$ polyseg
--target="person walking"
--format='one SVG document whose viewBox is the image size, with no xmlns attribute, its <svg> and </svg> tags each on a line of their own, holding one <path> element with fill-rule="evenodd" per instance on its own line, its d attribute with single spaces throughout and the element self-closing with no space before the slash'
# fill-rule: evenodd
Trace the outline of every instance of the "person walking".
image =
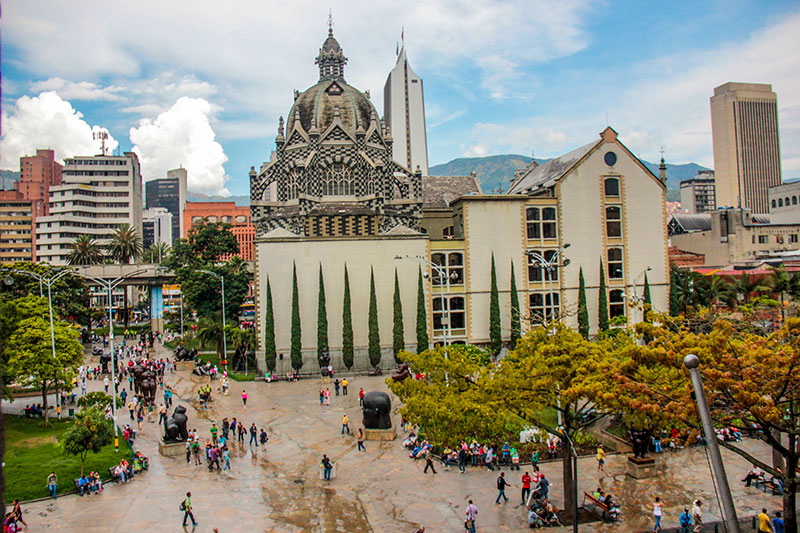
<svg viewBox="0 0 800 533">
<path fill-rule="evenodd" d="M 350 432 L 349 423 L 349 419 L 346 413 L 344 413 L 342 419 L 342 427 L 341 432 L 342 436 L 346 431 L 349 436 Z"/>
<path fill-rule="evenodd" d="M 24 520 L 22 511 L 18 499 L 13 499 L 13 508 L 12 513 L 15 520 L 20 522 L 25 526 L 26 530 L 28 526 Z M 780 513 L 778 513 L 777 516 L 780 517 Z"/>
<path fill-rule="evenodd" d="M 246 408 L 247 398 L 247 394 L 245 390 L 243 390 L 241 396 L 243 404 L 243 407 Z"/>
<path fill-rule="evenodd" d="M 597 451 L 598 471 L 604 471 L 605 455 L 605 451 L 602 445 L 599 445 L 597 449 Z"/>
<path fill-rule="evenodd" d="M 364 428 L 358 428 L 358 437 L 356 437 L 356 442 L 358 442 L 358 451 L 360 452 L 364 452 L 368 450 L 364 447 Z"/>
<path fill-rule="evenodd" d="M 530 494 L 531 490 L 531 485 L 532 479 L 527 470 L 523 475 L 521 479 L 521 484 L 522 488 L 521 491 L 522 505 L 525 505 Z"/>
<path fill-rule="evenodd" d="M 342 393 L 343 395 L 347 395 L 348 389 L 348 381 L 345 377 L 342 382 Z"/>
<path fill-rule="evenodd" d="M 504 476 L 504 472 L 501 472 L 499 477 L 497 478 L 497 482 L 498 496 L 496 500 L 496 504 L 500 504 L 500 498 L 502 497 L 504 499 L 504 503 L 508 501 L 508 497 L 505 494 L 505 490 L 507 486 L 512 486 L 508 484 Z"/>
<path fill-rule="evenodd" d="M 107 376 L 103 379 L 105 393 L 108 393 L 109 387 L 109 380 Z"/>
<path fill-rule="evenodd" d="M 785 524 L 782 515 L 781 511 L 777 511 L 775 514 L 775 518 L 772 519 L 773 528 L 775 533 L 785 533 Z M 19 515 L 21 521 L 21 512 Z M 23 523 L 24 525 L 24 520 Z"/>
<path fill-rule="evenodd" d="M 663 512 L 662 508 L 664 504 L 660 497 L 656 497 L 654 503 L 653 512 L 655 523 L 653 530 L 654 533 L 660 531 L 662 528 L 661 521 Z"/>
<path fill-rule="evenodd" d="M 433 475 L 437 473 L 433 464 L 432 460 L 431 447 L 429 446 L 425 449 L 424 456 L 426 463 L 423 473 L 427 473 L 429 467 L 433 471 Z"/>
<path fill-rule="evenodd" d="M 249 429 L 250 437 L 249 445 L 252 446 L 254 443 L 257 447 L 258 445 L 257 434 L 257 429 L 255 424 L 253 423 Z"/>
<path fill-rule="evenodd" d="M 324 404 L 324 396 L 325 398 L 324 390 L 321 388 L 320 387 L 319 394 L 319 398 L 320 406 L 323 406 Z"/>
<path fill-rule="evenodd" d="M 324 394 L 324 401 L 326 406 L 330 406 L 330 391 L 329 389 L 325 389 Z"/>
<path fill-rule="evenodd" d="M 198 523 L 195 519 L 192 510 L 191 496 L 191 492 L 187 492 L 185 500 L 181 503 L 180 510 L 184 511 L 183 526 L 185 527 L 187 524 L 187 518 L 191 518 L 192 523 L 193 527 L 197 527 Z"/>
<path fill-rule="evenodd" d="M 134 419 L 134 412 L 136 404 L 132 399 L 128 404 L 127 406 L 130 414 L 130 420 L 133 421 Z"/>
<path fill-rule="evenodd" d="M 231 470 L 230 463 L 230 455 L 229 451 L 227 447 L 226 447 L 224 448 L 223 449 L 223 456 L 225 463 L 225 465 L 223 469 L 224 470 L 230 471 Z"/>
<path fill-rule="evenodd" d="M 259 441 L 260 439 L 261 449 L 264 450 L 266 444 L 269 439 L 267 433 L 264 428 L 262 428 L 260 434 Z"/>
<path fill-rule="evenodd" d="M 759 523 L 758 532 L 761 533 L 771 533 L 772 529 L 771 528 L 770 519 L 766 508 L 762 508 L 761 513 L 757 517 Z"/>
<path fill-rule="evenodd" d="M 323 473 L 323 479 L 326 481 L 330 481 L 331 473 L 333 466 L 329 458 L 324 453 L 321 463 L 324 470 Z"/>
<path fill-rule="evenodd" d="M 162 423 L 166 422 L 167 418 L 167 409 L 165 405 L 163 404 L 162 403 L 159 409 L 159 425 Z"/>
<path fill-rule="evenodd" d="M 542 473 L 539 480 L 538 484 L 538 488 L 540 489 L 543 499 L 548 500 L 549 498 L 549 490 L 550 482 L 546 478 L 544 474 Z"/>
<path fill-rule="evenodd" d="M 690 533 L 690 528 L 692 524 L 692 517 L 688 507 L 685 507 L 683 512 L 679 517 L 679 524 L 681 528 L 681 533 Z M 766 531 L 768 532 L 771 530 L 767 529 Z"/>
<path fill-rule="evenodd" d="M 47 480 L 47 485 L 51 498 L 55 499 L 57 490 L 57 476 L 55 472 L 51 472 Z"/>
<path fill-rule="evenodd" d="M 691 511 L 692 519 L 694 525 L 693 532 L 698 533 L 702 530 L 702 502 L 700 499 L 696 499 L 693 503 Z"/>
<path fill-rule="evenodd" d="M 244 438 L 246 431 L 244 428 L 244 425 L 240 423 L 237 427 L 238 437 L 238 441 L 243 447 L 244 443 Z"/>
<path fill-rule="evenodd" d="M 459 447 L 458 456 L 458 466 L 460 475 L 465 473 L 467 459 L 467 455 L 466 444 L 462 442 L 461 446 Z"/>
<path fill-rule="evenodd" d="M 191 458 L 191 453 L 192 443 L 190 439 L 187 439 L 185 443 L 186 462 L 190 464 Z"/>
<path fill-rule="evenodd" d="M 476 533 L 476 521 L 478 510 L 471 499 L 469 499 L 465 514 L 465 529 L 470 533 Z"/>
<path fill-rule="evenodd" d="M 210 429 L 210 432 L 212 440 L 212 445 L 216 446 L 218 442 L 218 429 L 215 423 L 212 423 L 212 425 Z"/>
<path fill-rule="evenodd" d="M 334 382 L 335 390 L 335 395 L 338 396 L 340 395 L 340 383 L 338 378 L 336 378 Z"/>
<path fill-rule="evenodd" d="M 123 389 L 121 393 L 119 395 L 121 399 L 123 404 L 125 404 L 128 395 L 126 389 Z"/>
</svg>

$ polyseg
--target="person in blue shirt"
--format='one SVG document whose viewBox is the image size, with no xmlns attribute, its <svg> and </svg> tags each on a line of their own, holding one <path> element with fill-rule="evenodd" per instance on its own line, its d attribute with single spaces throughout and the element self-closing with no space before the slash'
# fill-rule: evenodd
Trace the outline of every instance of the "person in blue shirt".
<svg viewBox="0 0 800 533">
<path fill-rule="evenodd" d="M 502 459 L 504 465 L 508 466 L 510 462 L 510 447 L 508 442 L 505 442 L 501 449 Z"/>
<path fill-rule="evenodd" d="M 683 512 L 679 518 L 679 523 L 681 527 L 681 533 L 690 533 L 690 528 L 692 524 L 692 518 L 688 508 L 684 508 Z"/>
<path fill-rule="evenodd" d="M 782 518 L 782 514 L 779 510 L 775 514 L 775 518 L 772 519 L 774 533 L 784 533 L 785 529 L 784 521 Z"/>
<path fill-rule="evenodd" d="M 78 479 L 78 490 L 81 497 L 89 491 L 89 485 L 90 483 L 88 478 L 84 475 Z"/>
</svg>

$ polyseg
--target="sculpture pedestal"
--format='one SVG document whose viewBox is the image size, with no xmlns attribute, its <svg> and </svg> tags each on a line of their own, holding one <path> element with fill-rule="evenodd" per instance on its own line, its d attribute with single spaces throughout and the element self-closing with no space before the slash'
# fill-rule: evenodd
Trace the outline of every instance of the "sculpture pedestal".
<svg viewBox="0 0 800 533">
<path fill-rule="evenodd" d="M 393 427 L 389 429 L 364 429 L 364 439 L 367 441 L 393 441 L 396 437 L 396 427 Z"/>
<path fill-rule="evenodd" d="M 189 375 L 192 382 L 200 384 L 210 384 L 211 380 L 210 376 L 198 376 L 193 373 Z"/>
<path fill-rule="evenodd" d="M 185 370 L 190 372 L 194 369 L 195 365 L 194 362 L 190 361 L 177 361 L 176 364 L 176 368 L 178 371 Z"/>
<path fill-rule="evenodd" d="M 331 381 L 330 376 L 325 376 L 327 377 L 321 377 L 321 381 L 320 379 L 321 384 L 330 384 Z"/>
<path fill-rule="evenodd" d="M 164 443 L 163 438 L 158 441 L 159 452 L 162 456 L 169 457 L 176 457 L 185 455 L 186 446 L 185 442 Z"/>
<path fill-rule="evenodd" d="M 657 474 L 656 460 L 652 457 L 638 458 L 629 456 L 626 465 L 626 471 L 627 475 L 636 479 L 645 479 L 655 477 Z"/>
</svg>

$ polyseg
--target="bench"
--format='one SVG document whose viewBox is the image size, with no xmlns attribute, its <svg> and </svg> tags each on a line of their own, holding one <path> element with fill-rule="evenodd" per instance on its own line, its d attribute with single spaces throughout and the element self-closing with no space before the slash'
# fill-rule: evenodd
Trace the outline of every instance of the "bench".
<svg viewBox="0 0 800 533">
<path fill-rule="evenodd" d="M 602 509 L 601 519 L 605 520 L 608 512 L 610 508 L 602 502 L 591 494 L 584 491 L 584 497 L 583 501 L 584 507 L 587 499 L 594 505 L 597 510 L 597 508 Z"/>
<path fill-rule="evenodd" d="M 121 481 L 120 476 L 118 476 L 115 472 L 116 466 L 112 467 L 109 467 L 108 470 L 112 482 L 117 482 L 117 483 Z"/>
<path fill-rule="evenodd" d="M 777 484 L 771 480 L 767 480 L 763 477 L 760 477 L 753 480 L 754 486 L 758 489 L 760 485 L 764 488 L 765 492 L 768 487 L 771 491 L 772 495 L 776 495 L 781 494 Z"/>
</svg>

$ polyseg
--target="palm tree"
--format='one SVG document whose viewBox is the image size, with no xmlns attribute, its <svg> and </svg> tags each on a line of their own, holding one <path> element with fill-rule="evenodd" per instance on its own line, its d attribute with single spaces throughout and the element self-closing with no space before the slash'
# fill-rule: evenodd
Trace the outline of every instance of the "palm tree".
<svg viewBox="0 0 800 533">
<path fill-rule="evenodd" d="M 254 328 L 249 328 L 243 329 L 229 324 L 226 329 L 228 340 L 232 343 L 235 350 L 231 363 L 233 371 L 248 371 L 248 363 L 254 363 L 256 362 L 248 357 L 256 342 Z"/>
<path fill-rule="evenodd" d="M 142 253 L 142 260 L 146 261 L 148 260 L 152 263 L 161 264 L 169 255 L 171 251 L 170 245 L 164 242 L 157 242 L 159 243 L 154 243 L 146 250 Z"/>
<path fill-rule="evenodd" d="M 217 353 L 221 362 L 224 342 L 223 330 L 221 320 L 217 320 L 208 317 L 204 317 L 199 320 L 196 336 L 200 340 L 204 348 L 214 344 Z"/>
<path fill-rule="evenodd" d="M 797 297 L 800 293 L 800 277 L 795 273 L 789 273 L 783 264 L 777 268 L 773 268 L 773 272 L 768 280 L 769 285 L 774 292 L 780 295 L 780 303 L 782 323 L 785 324 L 785 306 L 784 308 L 785 296 L 788 294 L 790 298 Z"/>
<path fill-rule="evenodd" d="M 83 234 L 75 239 L 70 245 L 71 250 L 66 258 L 69 265 L 94 265 L 102 263 L 104 259 L 103 250 L 96 240 L 89 235 Z"/>
<path fill-rule="evenodd" d="M 128 224 L 121 224 L 112 235 L 110 241 L 107 246 L 110 256 L 115 260 L 122 264 L 128 264 L 139 259 L 142 253 L 142 241 L 136 230 Z"/>
<path fill-rule="evenodd" d="M 752 293 L 758 293 L 770 290 L 771 288 L 761 280 L 751 276 L 745 272 L 738 277 L 733 284 L 733 288 L 736 293 L 742 297 L 744 303 L 750 303 L 750 298 Z"/>
<path fill-rule="evenodd" d="M 718 276 L 712 276 L 711 282 L 706 286 L 706 295 L 709 306 L 713 306 L 717 304 L 721 301 L 732 306 L 732 305 L 735 300 L 735 292 L 733 286 L 728 282 Z"/>
</svg>

